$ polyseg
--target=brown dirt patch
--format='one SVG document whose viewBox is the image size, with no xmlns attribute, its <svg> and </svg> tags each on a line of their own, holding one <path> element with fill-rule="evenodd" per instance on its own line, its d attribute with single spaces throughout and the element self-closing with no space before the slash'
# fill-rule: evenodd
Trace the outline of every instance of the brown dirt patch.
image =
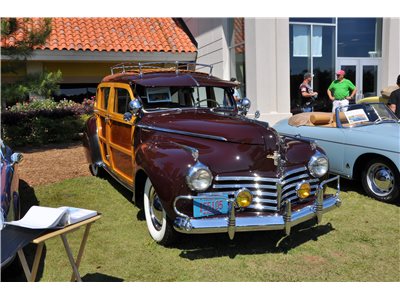
<svg viewBox="0 0 400 300">
<path fill-rule="evenodd" d="M 20 179 L 24 180 L 29 185 L 33 187 L 58 182 L 66 179 L 91 175 L 88 166 L 83 146 L 80 142 L 72 144 L 51 145 L 38 148 L 27 148 L 16 149 L 16 151 L 20 152 L 24 155 L 24 159 L 19 168 Z"/>
</svg>

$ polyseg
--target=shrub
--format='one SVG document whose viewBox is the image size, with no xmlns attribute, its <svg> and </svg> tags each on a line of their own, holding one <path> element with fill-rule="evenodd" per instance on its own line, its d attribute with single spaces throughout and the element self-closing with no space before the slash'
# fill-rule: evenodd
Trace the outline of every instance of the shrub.
<svg viewBox="0 0 400 300">
<path fill-rule="evenodd" d="M 5 102 L 6 105 L 10 105 L 14 104 L 18 101 L 28 99 L 30 94 L 36 95 L 39 97 L 44 98 L 49 97 L 56 92 L 59 91 L 59 87 L 58 83 L 62 80 L 62 74 L 60 70 L 56 72 L 45 72 L 42 74 L 27 75 L 23 80 L 8 84 L 3 84 L 1 91 L 2 99 L 6 99 Z"/>
<path fill-rule="evenodd" d="M 56 143 L 67 142 L 80 139 L 80 134 L 83 130 L 87 119 L 93 112 L 93 99 L 90 101 L 84 101 L 84 104 L 80 104 L 67 100 L 63 100 L 57 103 L 52 100 L 48 99 L 46 100 L 37 100 L 27 103 L 19 103 L 3 111 L 1 115 L 2 131 L 2 135 L 5 142 L 12 146 L 37 145 L 42 145 L 50 143 Z"/>
</svg>

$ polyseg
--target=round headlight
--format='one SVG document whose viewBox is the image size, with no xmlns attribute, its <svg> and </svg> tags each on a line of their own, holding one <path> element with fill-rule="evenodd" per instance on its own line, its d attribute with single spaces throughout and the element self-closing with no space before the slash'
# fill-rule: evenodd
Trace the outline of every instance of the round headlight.
<svg viewBox="0 0 400 300">
<path fill-rule="evenodd" d="M 198 161 L 195 165 L 190 168 L 187 177 L 186 175 L 186 180 L 188 185 L 191 190 L 196 191 L 204 191 L 211 185 L 213 177 L 212 174 L 208 168 L 208 167 L 203 164 L 199 162 Z"/>
<path fill-rule="evenodd" d="M 316 152 L 311 158 L 308 164 L 308 167 L 309 171 L 313 177 L 317 177 L 318 178 L 323 176 L 328 172 L 329 166 L 328 160 L 326 156 L 319 152 Z"/>
<path fill-rule="evenodd" d="M 253 197 L 250 191 L 246 189 L 242 189 L 238 191 L 235 196 L 236 200 L 236 204 L 237 203 L 239 207 L 247 207 L 251 204 Z"/>
</svg>

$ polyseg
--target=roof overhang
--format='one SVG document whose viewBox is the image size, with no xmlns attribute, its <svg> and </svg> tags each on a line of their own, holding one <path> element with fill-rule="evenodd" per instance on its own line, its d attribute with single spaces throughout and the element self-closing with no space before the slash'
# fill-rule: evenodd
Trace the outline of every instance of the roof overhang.
<svg viewBox="0 0 400 300">
<path fill-rule="evenodd" d="M 60 62 L 64 61 L 87 62 L 112 62 L 119 61 L 117 62 L 132 61 L 159 61 L 168 62 L 183 61 L 192 62 L 196 61 L 197 56 L 197 52 L 174 52 L 176 53 L 168 52 L 110 52 L 104 51 L 60 50 L 33 50 L 32 55 L 27 58 L 28 61 L 56 61 Z M 0 60 L 10 60 L 10 58 L 2 55 Z"/>
</svg>

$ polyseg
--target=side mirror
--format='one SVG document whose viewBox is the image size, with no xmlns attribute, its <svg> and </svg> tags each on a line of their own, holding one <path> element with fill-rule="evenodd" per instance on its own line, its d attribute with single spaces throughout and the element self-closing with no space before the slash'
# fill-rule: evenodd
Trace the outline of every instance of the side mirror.
<svg viewBox="0 0 400 300">
<path fill-rule="evenodd" d="M 135 116 L 139 115 L 143 108 L 143 106 L 140 100 L 136 98 L 129 102 L 129 111 Z"/>
<path fill-rule="evenodd" d="M 251 106 L 251 101 L 247 98 L 245 97 L 239 101 L 237 105 L 238 105 L 238 109 L 240 114 L 244 116 L 246 116 L 247 113 Z"/>
<path fill-rule="evenodd" d="M 22 162 L 23 158 L 23 155 L 20 153 L 16 152 L 12 154 L 11 157 L 11 163 L 14 164 Z"/>
</svg>

